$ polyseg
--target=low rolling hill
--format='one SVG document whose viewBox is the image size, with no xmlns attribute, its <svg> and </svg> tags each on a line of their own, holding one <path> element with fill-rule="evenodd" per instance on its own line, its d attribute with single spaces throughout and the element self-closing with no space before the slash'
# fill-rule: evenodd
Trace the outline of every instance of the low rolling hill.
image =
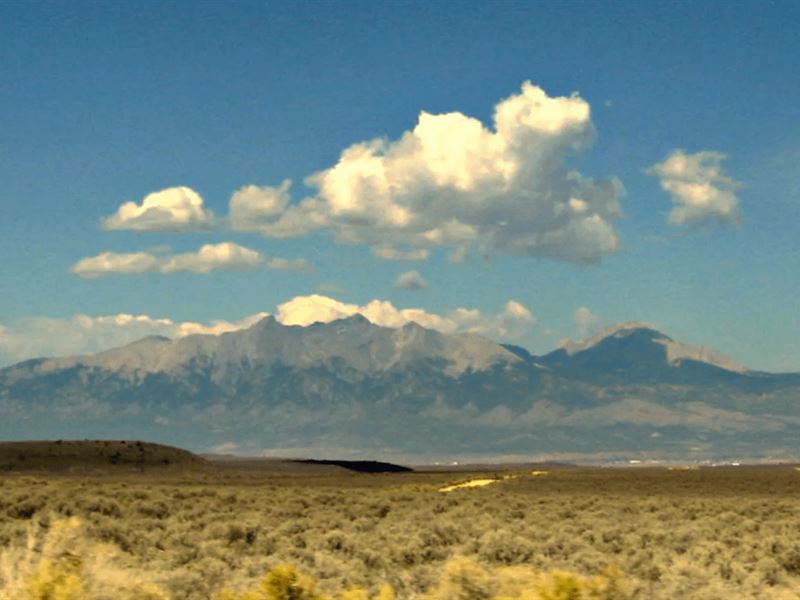
<svg viewBox="0 0 800 600">
<path fill-rule="evenodd" d="M 57 440 L 55 441 L 36 441 L 0 442 L 0 472 L 30 471 L 61 472 L 104 471 L 102 472 L 147 471 L 170 469 L 205 469 L 211 466 L 208 461 L 186 450 L 164 445 L 137 441 L 86 440 Z"/>
</svg>

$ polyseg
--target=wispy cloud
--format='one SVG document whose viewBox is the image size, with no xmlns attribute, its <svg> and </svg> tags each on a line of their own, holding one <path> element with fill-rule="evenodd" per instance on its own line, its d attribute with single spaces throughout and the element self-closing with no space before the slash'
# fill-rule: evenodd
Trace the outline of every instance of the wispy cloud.
<svg viewBox="0 0 800 600">
<path fill-rule="evenodd" d="M 81 259 L 70 269 L 75 275 L 85 278 L 96 278 L 114 274 L 133 275 L 154 272 L 165 274 L 188 272 L 203 274 L 221 270 L 241 270 L 261 268 L 276 270 L 308 271 L 313 269 L 305 259 L 291 259 L 272 257 L 267 257 L 256 251 L 231 242 L 203 245 L 198 251 L 178 254 L 165 254 L 153 252 L 117 253 L 105 252 L 95 256 Z"/>
<path fill-rule="evenodd" d="M 427 260 L 430 255 L 430 251 L 424 248 L 400 249 L 392 246 L 376 245 L 371 248 L 371 252 L 374 256 L 383 260 L 396 261 L 420 261 Z"/>
<path fill-rule="evenodd" d="M 195 334 L 218 334 L 245 328 L 266 317 L 269 313 L 260 313 L 246 317 L 238 321 L 215 320 L 205 323 L 189 321 L 177 321 L 167 318 L 158 318 L 143 314 L 137 315 L 123 313 L 98 317 L 79 313 L 69 318 L 32 317 L 18 320 L 6 326 L 0 325 L 0 365 L 40 356 L 57 356 L 89 354 L 133 342 L 147 336 L 158 335 L 174 338 Z"/>
</svg>

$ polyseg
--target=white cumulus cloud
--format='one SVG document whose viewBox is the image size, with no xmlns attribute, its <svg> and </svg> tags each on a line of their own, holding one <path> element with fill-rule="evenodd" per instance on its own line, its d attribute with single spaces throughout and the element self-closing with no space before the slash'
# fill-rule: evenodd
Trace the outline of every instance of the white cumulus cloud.
<svg viewBox="0 0 800 600">
<path fill-rule="evenodd" d="M 398 276 L 394 284 L 395 288 L 411 291 L 421 291 L 429 288 L 429 283 L 415 270 L 405 272 Z"/>
<path fill-rule="evenodd" d="M 565 164 L 570 155 L 588 147 L 595 136 L 588 103 L 576 94 L 566 97 L 550 97 L 540 88 L 526 81 L 520 92 L 496 104 L 491 129 L 473 117 L 457 112 L 436 115 L 422 112 L 415 127 L 394 141 L 375 139 L 346 147 L 336 164 L 307 178 L 305 184 L 317 192 L 295 204 L 288 203 L 289 181 L 276 188 L 242 188 L 231 199 L 231 222 L 242 223 L 245 214 L 248 228 L 277 238 L 303 234 L 320 229 L 331 230 L 339 242 L 370 245 L 378 258 L 418 260 L 426 258 L 433 247 L 449 247 L 453 261 L 463 259 L 471 246 L 479 249 L 481 254 L 497 252 L 591 263 L 620 247 L 612 222 L 621 215 L 618 201 L 624 190 L 616 178 L 597 179 L 585 177 Z"/>
<path fill-rule="evenodd" d="M 726 158 L 724 154 L 714 151 L 703 151 L 691 154 L 675 149 L 664 161 L 649 168 L 647 172 L 658 177 L 663 190 L 669 194 L 674 205 L 669 215 L 669 223 L 676 225 L 706 224 L 715 222 L 720 225 L 738 225 L 740 221 L 739 202 L 735 192 L 742 184 L 726 175 L 720 163 Z"/>
<path fill-rule="evenodd" d="M 504 310 L 504 314 L 511 318 L 515 318 L 527 322 L 534 322 L 534 317 L 530 310 L 520 303 L 514 300 L 509 300 L 506 304 Z"/>
<path fill-rule="evenodd" d="M 196 273 L 206 273 L 217 270 L 244 269 L 256 268 L 264 262 L 264 257 L 258 252 L 231 242 L 225 242 L 216 244 L 205 244 L 196 252 L 182 253 L 164 257 L 157 270 L 165 274 L 182 271 L 188 271 Z"/>
<path fill-rule="evenodd" d="M 319 294 L 305 296 L 298 296 L 278 306 L 275 319 L 284 324 L 306 326 L 316 322 L 328 322 L 360 314 L 373 323 L 387 327 L 400 327 L 410 322 L 445 333 L 472 332 L 494 338 L 518 338 L 536 323 L 532 312 L 519 302 L 512 300 L 508 301 L 501 312 L 494 314 L 484 314 L 479 309 L 456 308 L 443 315 L 436 314 L 419 308 L 398 309 L 390 301 L 375 299 L 363 305 L 347 303 Z"/>
<path fill-rule="evenodd" d="M 202 197 L 191 188 L 180 186 L 168 188 L 148 194 L 139 205 L 132 201 L 123 203 L 114 214 L 104 219 L 102 223 L 106 229 L 117 230 L 152 231 L 183 231 L 208 229 L 213 225 L 214 217 L 212 212 L 204 208 Z"/>
<path fill-rule="evenodd" d="M 284 325 L 292 325 L 307 326 L 317 322 L 325 323 L 355 315 L 360 312 L 360 307 L 355 304 L 348 304 L 320 294 L 311 294 L 313 295 L 295 297 L 290 300 L 279 305 L 276 314 L 276 319 Z"/>
<path fill-rule="evenodd" d="M 151 252 L 119 253 L 105 252 L 96 256 L 83 258 L 74 265 L 71 270 L 74 274 L 84 278 L 96 278 L 114 274 L 140 274 L 150 272 L 169 274 L 179 272 L 190 272 L 204 274 L 220 270 L 239 270 L 263 267 L 274 270 L 309 271 L 312 267 L 303 259 L 289 259 L 273 257 L 267 257 L 256 251 L 231 242 L 203 245 L 198 251 L 175 254 L 166 254 Z"/>
</svg>

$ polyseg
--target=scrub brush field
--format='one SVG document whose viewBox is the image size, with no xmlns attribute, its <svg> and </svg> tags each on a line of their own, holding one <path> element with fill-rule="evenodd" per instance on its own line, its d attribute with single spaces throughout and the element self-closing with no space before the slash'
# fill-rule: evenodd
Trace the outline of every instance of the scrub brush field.
<svg viewBox="0 0 800 600">
<path fill-rule="evenodd" d="M 696 469 L 547 467 L 474 472 L 355 473 L 333 466 L 275 464 L 269 469 L 234 465 L 83 473 L 9 472 L 0 476 L 0 599 L 156 599 L 185 600 L 332 599 L 625 599 L 800 598 L 800 472 L 792 466 L 700 468 Z M 482 484 L 457 486 L 477 480 Z"/>
</svg>

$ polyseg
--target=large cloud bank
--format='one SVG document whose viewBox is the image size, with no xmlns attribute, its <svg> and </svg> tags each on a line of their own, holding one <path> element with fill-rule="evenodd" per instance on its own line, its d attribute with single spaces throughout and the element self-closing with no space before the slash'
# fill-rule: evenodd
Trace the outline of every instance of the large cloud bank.
<svg viewBox="0 0 800 600">
<path fill-rule="evenodd" d="M 714 151 L 704 151 L 691 154 L 675 149 L 664 161 L 649 168 L 647 173 L 658 176 L 662 189 L 670 195 L 674 206 L 669 216 L 669 222 L 674 225 L 686 225 L 715 223 L 721 225 L 738 225 L 740 221 L 739 203 L 735 193 L 741 184 L 724 173 L 720 163 L 726 158 L 724 154 Z"/>
<path fill-rule="evenodd" d="M 18 320 L 10 324 L 0 326 L 0 365 L 6 365 L 33 357 L 89 354 L 126 344 L 150 335 L 160 335 L 172 338 L 178 338 L 193 334 L 219 334 L 248 327 L 267 316 L 268 312 L 260 312 L 237 321 L 215 320 L 205 323 L 151 317 L 147 315 L 120 314 L 105 316 L 93 316 L 78 314 L 70 318 L 33 317 Z M 295 297 L 279 305 L 275 314 L 277 320 L 286 325 L 306 326 L 316 322 L 327 322 L 359 314 L 376 324 L 389 327 L 399 327 L 411 321 L 445 333 L 474 332 L 498 339 L 516 339 L 536 323 L 530 310 L 517 301 L 509 300 L 499 313 L 485 314 L 476 309 L 457 308 L 442 316 L 419 308 L 399 309 L 388 301 L 375 299 L 364 305 L 345 303 L 330 297 L 315 294 Z"/>
<path fill-rule="evenodd" d="M 422 112 L 415 127 L 394 141 L 376 139 L 352 145 L 343 151 L 336 165 L 311 175 L 305 183 L 317 192 L 297 203 L 289 203 L 289 180 L 274 188 L 247 186 L 234 194 L 230 203 L 230 221 L 233 227 L 276 237 L 300 236 L 315 230 L 331 230 L 339 242 L 370 245 L 376 257 L 388 259 L 425 259 L 433 247 L 448 247 L 456 260 L 463 259 L 470 249 L 566 260 L 581 263 L 595 261 L 620 247 L 612 222 L 620 216 L 619 199 L 624 190 L 616 178 L 599 179 L 587 178 L 566 166 L 567 157 L 589 146 L 594 136 L 589 104 L 577 95 L 550 98 L 542 89 L 526 81 L 520 92 L 496 104 L 491 129 L 473 117 L 457 112 L 436 115 Z"/>
</svg>

